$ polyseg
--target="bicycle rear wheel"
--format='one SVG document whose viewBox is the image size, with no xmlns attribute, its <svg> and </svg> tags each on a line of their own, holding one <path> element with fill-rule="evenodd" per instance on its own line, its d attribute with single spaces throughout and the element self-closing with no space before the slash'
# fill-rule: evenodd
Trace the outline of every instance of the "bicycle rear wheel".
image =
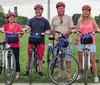
<svg viewBox="0 0 100 85">
<path fill-rule="evenodd" d="M 63 65 L 63 69 L 61 71 L 62 76 L 59 78 L 56 77 L 58 73 L 58 67 L 60 60 L 60 56 L 55 56 L 53 60 L 50 62 L 49 67 L 49 71 L 48 69 L 49 73 L 49 76 L 52 82 L 57 85 L 69 85 L 73 83 L 73 81 L 74 83 L 77 78 L 79 73 L 79 66 L 77 60 L 71 55 L 67 54 L 69 57 L 70 55 L 71 60 L 70 61 L 70 72 L 69 74 L 68 72 L 69 68 L 68 70 L 67 65 L 65 59 L 64 59 L 63 63 L 64 61 Z M 70 73 L 70 78 L 69 80 L 69 75 Z M 53 68 L 53 73 L 52 71 Z"/>
<path fill-rule="evenodd" d="M 29 63 L 29 84 L 31 85 L 33 76 L 33 71 L 34 65 L 33 67 L 34 61 L 34 51 L 32 51 L 30 52 L 31 60 L 30 58 L 31 61 Z"/>
<path fill-rule="evenodd" d="M 1 52 L 0 55 L 0 76 L 2 72 L 2 63 L 3 65 L 2 58 L 3 54 Z"/>
<path fill-rule="evenodd" d="M 16 74 L 16 68 L 15 57 L 11 50 L 9 51 L 7 51 L 5 56 L 4 63 L 4 80 L 6 85 L 12 85 L 13 82 Z"/>
<path fill-rule="evenodd" d="M 87 85 L 88 81 L 88 53 L 87 53 L 85 54 L 84 55 L 84 79 L 85 85 Z"/>
</svg>

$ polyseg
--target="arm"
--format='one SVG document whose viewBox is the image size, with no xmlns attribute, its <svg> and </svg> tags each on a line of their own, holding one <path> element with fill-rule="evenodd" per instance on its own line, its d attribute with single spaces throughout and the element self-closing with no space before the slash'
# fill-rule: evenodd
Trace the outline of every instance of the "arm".
<svg viewBox="0 0 100 85">
<path fill-rule="evenodd" d="M 22 31 L 25 32 L 29 30 L 31 28 L 28 26 L 24 27 L 26 28 L 21 28 Z"/>
<path fill-rule="evenodd" d="M 50 25 L 48 21 L 46 21 L 46 32 L 44 32 L 48 35 L 52 34 L 51 33 L 51 29 Z"/>
<path fill-rule="evenodd" d="M 94 19 L 93 22 L 93 26 L 97 32 L 98 31 L 100 34 L 100 30 L 96 22 L 95 21 Z"/>
</svg>

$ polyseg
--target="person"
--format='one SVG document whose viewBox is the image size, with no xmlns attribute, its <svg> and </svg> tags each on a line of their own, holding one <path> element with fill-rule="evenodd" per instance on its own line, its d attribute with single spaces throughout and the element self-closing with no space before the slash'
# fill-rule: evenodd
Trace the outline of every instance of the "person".
<svg viewBox="0 0 100 85">
<path fill-rule="evenodd" d="M 65 14 L 65 4 L 62 2 L 58 2 L 56 5 L 56 7 L 58 15 L 56 15 L 56 16 L 52 18 L 51 28 L 56 31 L 62 32 L 63 34 L 69 36 L 69 39 L 71 42 L 69 34 L 71 34 L 71 31 L 74 27 L 74 25 L 71 17 L 70 16 Z M 68 74 L 67 76 L 69 80 L 71 79 L 70 70 L 71 67 L 70 62 L 70 57 L 65 54 L 66 63 L 67 73 L 68 71 L 67 75 Z M 66 53 L 72 54 L 72 47 L 71 43 L 67 46 L 69 47 L 63 48 L 63 51 Z M 58 67 L 58 73 L 56 77 L 57 79 L 62 77 L 60 66 L 59 64 Z M 54 36 L 55 40 L 58 41 L 60 36 L 60 35 L 57 34 L 53 31 L 51 31 Z M 56 53 L 56 50 L 55 51 Z"/>
<path fill-rule="evenodd" d="M 3 25 L 1 29 L 0 30 L 2 31 L 13 32 L 11 33 L 21 32 L 21 26 L 20 25 L 16 23 L 16 15 L 14 13 L 10 12 L 9 11 L 6 15 L 7 23 Z M 15 56 L 16 64 L 16 78 L 20 77 L 19 76 L 20 68 L 19 56 L 20 52 L 20 38 L 17 43 L 14 43 L 10 44 L 10 46 Z M 9 33 L 5 33 L 5 38 L 8 34 Z"/>
<path fill-rule="evenodd" d="M 84 5 L 82 8 L 82 14 L 79 19 L 76 28 L 77 26 L 77 30 L 79 30 L 84 33 L 86 34 L 87 33 L 92 32 L 96 30 L 96 31 L 100 32 L 100 31 L 94 19 L 92 18 L 91 13 L 91 7 L 88 5 Z M 96 49 L 95 41 L 95 37 L 92 33 L 93 43 L 89 45 L 88 44 L 90 51 L 90 61 L 92 68 L 92 69 L 94 76 L 94 82 L 98 82 L 99 80 L 97 73 L 97 66 L 95 61 Z M 84 47 L 85 46 L 80 43 L 80 39 L 81 35 L 79 35 L 76 40 L 75 42 L 76 42 L 78 48 L 78 52 L 79 66 L 81 72 L 82 70 L 82 51 Z M 78 79 L 81 77 L 79 74 Z"/>
<path fill-rule="evenodd" d="M 27 29 L 28 31 L 31 27 L 31 30 L 29 30 L 33 33 L 40 33 L 45 32 L 46 34 L 50 34 L 50 24 L 49 23 L 42 15 L 44 9 L 42 5 L 40 4 L 38 4 L 34 6 L 35 14 L 35 16 L 29 20 L 29 21 L 25 29 L 23 29 L 24 33 Z M 41 43 L 36 45 L 37 50 L 38 62 L 39 66 L 38 67 L 38 71 L 40 76 L 44 76 L 42 71 L 43 61 L 42 60 L 44 55 L 45 45 L 45 37 L 43 36 L 41 41 L 39 42 Z M 29 66 L 28 65 L 30 57 L 30 49 L 33 45 L 32 44 L 28 44 L 28 60 L 26 64 L 26 72 L 24 76 L 27 77 L 29 74 Z"/>
</svg>

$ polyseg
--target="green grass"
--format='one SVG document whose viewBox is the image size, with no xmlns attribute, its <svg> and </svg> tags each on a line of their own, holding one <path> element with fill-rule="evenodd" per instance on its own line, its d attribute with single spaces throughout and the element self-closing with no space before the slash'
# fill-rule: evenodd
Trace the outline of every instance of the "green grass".
<svg viewBox="0 0 100 85">
<path fill-rule="evenodd" d="M 20 74 L 20 78 L 16 80 L 16 78 L 14 82 L 23 82 L 21 83 L 26 82 L 30 81 L 29 80 L 28 78 L 24 78 L 23 75 L 25 73 L 25 69 L 27 57 L 27 41 L 28 43 L 27 39 L 28 41 L 28 36 L 30 35 L 26 34 L 21 38 L 20 56 L 20 66 L 21 70 Z M 46 59 L 47 50 L 46 48 L 44 57 L 45 63 L 43 66 L 43 71 L 45 75 L 45 78 L 38 77 L 40 76 L 35 72 L 34 73 L 33 82 L 38 82 L 36 83 L 42 82 L 46 82 L 44 83 L 51 82 L 48 76 L 48 73 Z M 96 35 L 96 44 L 97 48 L 95 49 L 97 49 L 96 58 L 99 59 L 100 59 L 100 56 L 99 58 L 100 54 L 99 50 L 100 48 L 100 41 L 99 43 L 100 39 L 100 35 Z M 73 56 L 77 59 L 78 58 L 77 55 L 77 46 L 73 45 Z M 93 76 L 90 72 L 89 75 L 88 81 L 90 82 L 93 82 Z M 4 82 L 3 77 L 3 73 L 0 77 L 0 82 Z M 0 35 L 0 40 L 4 40 L 4 37 L 3 36 L 5 35 L 1 34 Z M 72 41 L 73 43 L 76 37 L 76 35 L 72 35 Z M 99 72 L 98 73 L 100 78 L 100 64 L 98 64 L 98 70 Z M 50 43 L 52 42 L 48 40 L 46 36 L 46 46 L 49 42 Z M 76 81 L 79 82 L 83 82 L 83 77 L 80 81 Z"/>
</svg>

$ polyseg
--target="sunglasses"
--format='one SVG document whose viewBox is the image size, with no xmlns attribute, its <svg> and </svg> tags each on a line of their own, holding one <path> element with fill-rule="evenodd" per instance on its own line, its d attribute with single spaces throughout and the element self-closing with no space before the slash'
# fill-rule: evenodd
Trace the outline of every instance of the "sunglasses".
<svg viewBox="0 0 100 85">
<path fill-rule="evenodd" d="M 63 22 L 63 20 L 61 16 L 60 18 L 60 24 L 64 23 Z"/>
</svg>

